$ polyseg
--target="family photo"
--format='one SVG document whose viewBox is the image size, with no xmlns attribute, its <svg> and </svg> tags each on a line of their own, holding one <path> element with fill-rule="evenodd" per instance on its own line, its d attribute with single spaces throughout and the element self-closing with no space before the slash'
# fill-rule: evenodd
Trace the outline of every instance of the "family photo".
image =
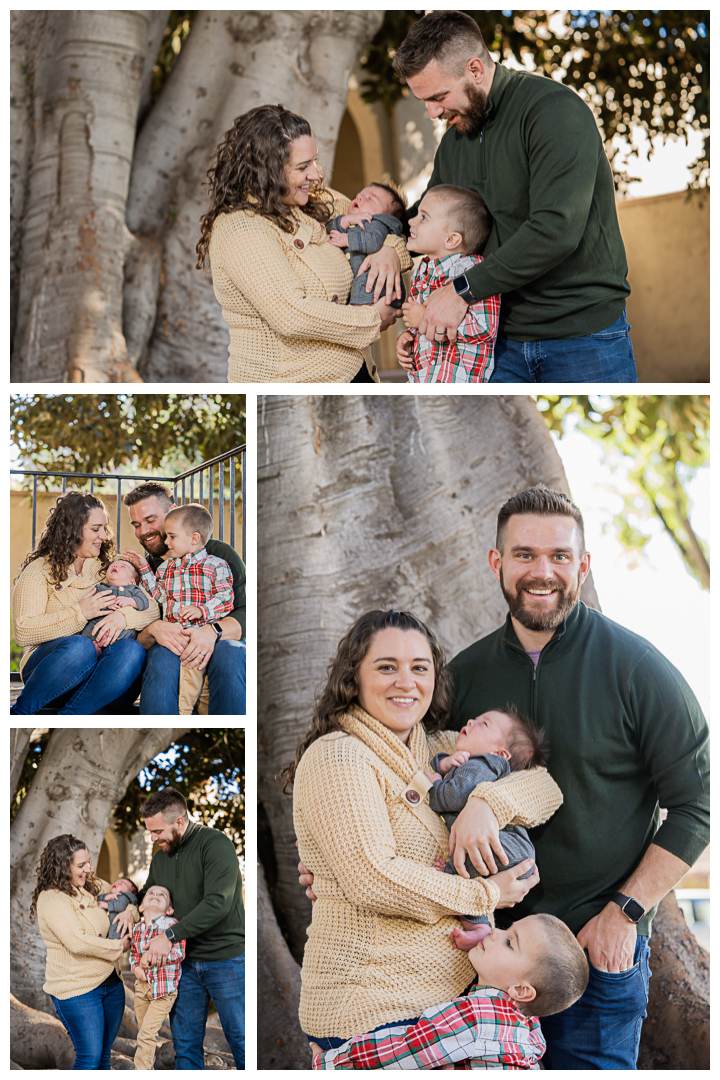
<svg viewBox="0 0 720 1080">
<path fill-rule="evenodd" d="M 179 1069 L 245 1069 L 244 729 L 171 729 L 11 728 L 11 980 L 10 1069 L 40 1070 Z"/>
<path fill-rule="evenodd" d="M 692 887 L 708 887 L 709 783 L 707 647 L 708 618 L 708 396 L 558 397 L 278 396 L 259 398 L 258 605 L 259 856 L 258 1065 L 275 1069 L 386 1068 L 709 1069 L 709 955 L 685 905 Z M 672 621 L 659 598 L 674 594 Z"/>
<path fill-rule="evenodd" d="M 12 378 L 13 382 L 100 382 L 381 383 L 564 383 L 705 382 L 709 376 L 709 24 L 704 12 L 548 11 L 90 11 L 27 11 L 12 12 L 11 272 Z M 668 249 L 673 251 L 673 275 L 663 272 Z"/>
<path fill-rule="evenodd" d="M 17 395 L 11 396 L 11 467 L 12 555 L 11 714 L 204 715 L 244 716 L 246 712 L 245 399 L 243 395 Z"/>
</svg>

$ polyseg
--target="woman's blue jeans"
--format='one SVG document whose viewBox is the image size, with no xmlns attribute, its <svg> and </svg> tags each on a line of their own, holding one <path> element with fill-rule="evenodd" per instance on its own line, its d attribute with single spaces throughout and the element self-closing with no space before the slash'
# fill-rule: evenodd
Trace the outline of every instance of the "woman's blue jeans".
<svg viewBox="0 0 720 1080">
<path fill-rule="evenodd" d="M 133 639 L 118 640 L 104 650 L 98 659 L 93 641 L 80 635 L 71 635 L 41 644 L 30 656 L 23 669 L 24 688 L 11 711 L 12 714 L 32 715 L 49 705 L 57 709 L 58 715 L 92 715 L 112 703 L 114 712 L 120 713 L 128 711 L 138 694 L 146 656 L 144 647 Z"/>
<path fill-rule="evenodd" d="M 208 715 L 246 715 L 246 645 L 244 641 L 221 640 L 216 644 L 207 667 L 209 686 Z M 140 702 L 140 713 L 146 715 L 177 715 L 180 666 L 180 657 L 164 646 L 154 644 L 148 652 L 146 669 L 143 678 Z"/>
<path fill-rule="evenodd" d="M 534 382 L 569 383 L 582 382 L 605 383 L 634 383 L 638 381 L 629 325 L 624 311 L 614 324 L 599 332 L 575 338 L 525 342 L 512 341 L 504 337 L 498 337 L 495 349 L 495 366 L 490 382 Z"/>
<path fill-rule="evenodd" d="M 228 960 L 206 961 L 183 961 L 181 977 L 178 984 L 178 995 L 170 1015 L 170 1020 L 175 1056 L 175 1070 L 205 1069 L 203 1044 L 210 1001 L 212 999 L 238 1070 L 245 1068 L 245 955 Z"/>
<path fill-rule="evenodd" d="M 111 1048 L 116 1038 L 123 1018 L 125 1005 L 125 992 L 122 980 L 113 972 L 105 982 L 95 989 L 85 994 L 63 1000 L 52 997 L 56 1013 L 70 1036 L 76 1052 L 76 1058 L 72 1070 L 110 1070 Z"/>
<path fill-rule="evenodd" d="M 646 1015 L 650 977 L 649 960 L 650 949 L 648 937 L 638 937 L 634 957 L 634 965 L 629 970 L 617 973 L 603 972 L 590 965 L 590 976 L 587 990 L 574 1005 L 560 1013 L 542 1018 L 541 1025 L 548 1046 L 542 1062 L 545 1069 L 566 1071 L 599 1069 L 636 1070 L 642 1023 Z"/>
</svg>

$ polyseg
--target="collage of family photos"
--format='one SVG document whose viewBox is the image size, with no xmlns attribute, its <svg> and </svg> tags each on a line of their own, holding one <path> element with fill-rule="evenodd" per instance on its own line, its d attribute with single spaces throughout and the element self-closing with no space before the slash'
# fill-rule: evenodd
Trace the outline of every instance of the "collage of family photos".
<svg viewBox="0 0 720 1080">
<path fill-rule="evenodd" d="M 657 10 L 31 10 L 10 11 L 10 853 L 10 1068 L 24 1070 L 285 1070 L 363 1069 L 710 1070 L 710 649 L 711 417 L 710 12 Z M 54 718 L 20 727 L 18 715 Z"/>
</svg>

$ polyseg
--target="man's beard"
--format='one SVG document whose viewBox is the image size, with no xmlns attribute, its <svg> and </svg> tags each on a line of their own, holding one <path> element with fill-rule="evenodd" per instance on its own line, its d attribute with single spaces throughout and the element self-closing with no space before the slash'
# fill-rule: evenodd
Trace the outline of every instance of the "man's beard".
<svg viewBox="0 0 720 1080">
<path fill-rule="evenodd" d="M 168 550 L 163 535 L 158 533 L 148 538 L 139 538 L 140 545 L 150 554 L 154 556 L 162 556 L 166 554 Z"/>
<path fill-rule="evenodd" d="M 183 840 L 183 836 L 175 826 L 173 826 L 173 834 L 171 840 L 165 840 L 164 842 L 166 846 L 161 849 L 167 856 L 174 856 L 179 849 Z"/>
<path fill-rule="evenodd" d="M 472 137 L 480 134 L 484 126 L 487 103 L 487 93 L 473 83 L 469 78 L 464 88 L 469 104 L 463 113 L 451 112 L 447 116 L 441 116 L 440 119 L 446 119 L 455 115 L 457 119 L 453 125 L 454 129 L 464 136 Z"/>
<path fill-rule="evenodd" d="M 511 615 L 521 625 L 530 631 L 544 631 L 556 629 L 565 619 L 579 599 L 581 584 L 578 576 L 574 585 L 567 586 L 564 582 L 554 579 L 547 580 L 523 579 L 516 587 L 516 592 L 510 592 L 505 586 L 502 571 L 500 567 L 500 584 Z M 554 607 L 546 610 L 530 611 L 524 606 L 523 592 L 530 588 L 549 588 L 555 589 L 558 599 Z"/>
</svg>

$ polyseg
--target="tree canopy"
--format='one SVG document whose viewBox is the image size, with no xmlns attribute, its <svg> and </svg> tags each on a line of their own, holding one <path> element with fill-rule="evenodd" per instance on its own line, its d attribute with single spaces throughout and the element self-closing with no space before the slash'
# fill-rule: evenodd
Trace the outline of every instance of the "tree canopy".
<svg viewBox="0 0 720 1080">
<path fill-rule="evenodd" d="M 245 442 L 245 396 L 229 394 L 70 394 L 24 394 L 11 396 L 10 425 L 11 442 L 18 450 L 22 468 L 42 467 L 82 472 L 109 472 L 120 469 L 180 471 L 228 451 Z"/>
<path fill-rule="evenodd" d="M 690 521 L 691 507 L 686 488 L 688 480 L 709 461 L 710 399 L 708 395 L 629 395 L 616 398 L 593 396 L 537 395 L 537 403 L 550 429 L 561 437 L 567 429 L 569 418 L 574 417 L 579 431 L 602 442 L 607 451 L 619 451 L 630 463 L 628 475 L 634 486 L 632 493 L 625 496 L 623 510 L 614 517 L 619 540 L 628 548 L 642 548 L 650 536 L 642 527 L 642 512 L 658 518 L 692 574 L 705 589 L 709 588 L 709 551 L 707 542 L 697 535 Z"/>
<path fill-rule="evenodd" d="M 689 188 L 699 189 L 707 185 L 709 176 L 710 76 L 710 11 L 641 10 L 637 11 L 472 11 L 466 12 L 477 21 L 489 51 L 560 80 L 577 91 L 592 108 L 607 145 L 618 134 L 631 144 L 631 155 L 639 153 L 632 136 L 640 129 L 651 139 L 657 135 L 687 137 L 690 129 L 704 132 L 704 150 L 690 168 Z M 404 91 L 392 69 L 392 56 L 412 25 L 422 16 L 422 11 L 390 11 L 365 53 L 363 95 L 366 101 L 383 101 L 388 112 Z M 616 183 L 627 184 L 638 178 L 616 172 Z"/>
</svg>

